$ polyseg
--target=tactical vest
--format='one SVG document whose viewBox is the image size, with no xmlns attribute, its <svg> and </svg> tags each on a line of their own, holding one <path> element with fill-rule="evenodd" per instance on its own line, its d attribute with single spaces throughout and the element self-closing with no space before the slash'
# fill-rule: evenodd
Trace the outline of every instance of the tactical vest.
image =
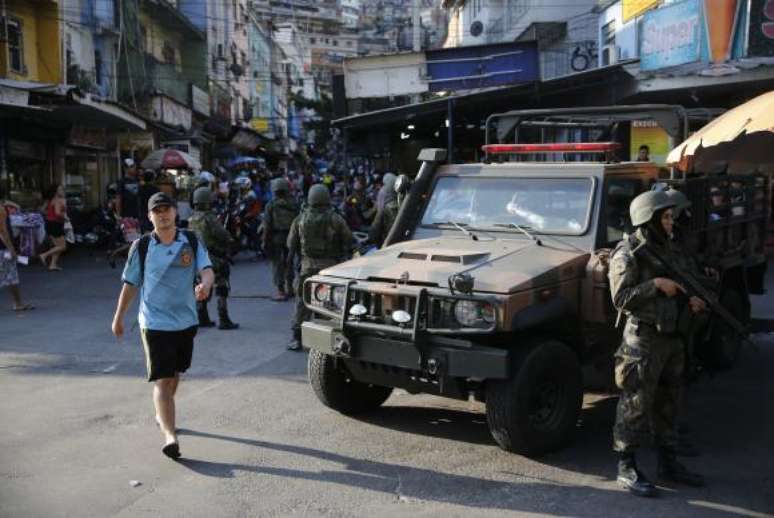
<svg viewBox="0 0 774 518">
<path fill-rule="evenodd" d="M 385 237 L 388 234 L 394 223 L 397 218 L 398 212 L 400 206 L 396 200 L 388 201 L 384 206 L 384 221 L 383 219 Z"/>
<path fill-rule="evenodd" d="M 272 201 L 271 201 L 268 209 L 271 215 L 272 226 L 271 231 L 279 233 L 285 233 L 289 232 L 293 221 L 298 215 L 298 208 L 295 203 L 288 199 L 278 198 Z"/>
<path fill-rule="evenodd" d="M 188 220 L 188 228 L 196 233 L 204 244 L 210 254 L 217 256 L 228 256 L 228 243 L 218 239 L 213 229 L 214 225 L 218 224 L 214 215 L 208 212 L 196 210 Z"/>
<path fill-rule="evenodd" d="M 659 332 L 670 334 L 677 332 L 681 296 L 669 298 L 659 291 L 655 297 L 633 309 L 623 310 L 626 315 L 655 326 Z M 637 265 L 638 275 L 636 286 L 658 277 L 668 277 L 658 265 L 653 263 L 642 254 L 635 253 L 634 257 Z M 618 253 L 624 251 L 631 254 L 639 243 L 638 232 L 619 242 L 611 255 L 611 259 Z M 670 258 L 671 253 L 659 249 L 661 257 Z"/>
<path fill-rule="evenodd" d="M 308 207 L 302 214 L 299 223 L 299 232 L 301 244 L 301 252 L 304 257 L 316 259 L 335 259 L 341 255 L 341 239 L 333 226 L 334 210 L 330 209 L 322 210 Z"/>
</svg>

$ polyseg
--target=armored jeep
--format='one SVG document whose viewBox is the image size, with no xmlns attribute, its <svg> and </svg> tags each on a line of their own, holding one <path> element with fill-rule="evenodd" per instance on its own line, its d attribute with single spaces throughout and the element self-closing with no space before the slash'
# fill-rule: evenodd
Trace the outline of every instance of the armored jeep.
<svg viewBox="0 0 774 518">
<path fill-rule="evenodd" d="M 422 163 L 382 250 L 331 267 L 305 282 L 302 297 L 316 317 L 302 326 L 302 344 L 310 349 L 307 375 L 320 402 L 347 415 L 379 408 L 394 388 L 467 400 L 470 396 L 486 404 L 487 421 L 495 441 L 505 450 L 533 455 L 559 448 L 571 438 L 579 417 L 584 386 L 582 367 L 610 358 L 620 339 L 606 275 L 609 252 L 629 229 L 628 202 L 659 179 L 660 169 L 650 162 L 516 162 L 443 165 L 445 150 L 424 149 L 418 157 Z M 755 231 L 764 236 L 765 207 L 755 205 L 757 191 L 765 188 L 764 178 L 751 175 L 731 181 L 729 177 L 666 180 L 684 190 L 694 202 L 697 253 L 706 253 L 722 271 L 724 303 L 742 321 L 749 314 L 748 289 L 755 289 L 748 272 L 763 261 L 763 240 L 753 241 Z M 488 145 L 486 152 L 585 151 L 612 151 L 616 145 L 594 143 L 548 146 Z M 732 362 L 740 343 L 738 336 L 718 325 L 712 339 L 720 362 Z M 711 184 L 727 193 L 726 218 L 715 220 L 708 192 Z M 734 242 L 733 257 L 724 255 Z"/>
</svg>

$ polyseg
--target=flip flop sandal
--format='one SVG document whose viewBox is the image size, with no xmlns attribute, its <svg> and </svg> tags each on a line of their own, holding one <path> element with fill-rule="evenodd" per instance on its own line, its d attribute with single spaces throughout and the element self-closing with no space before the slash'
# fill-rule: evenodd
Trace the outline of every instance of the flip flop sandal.
<svg viewBox="0 0 774 518">
<path fill-rule="evenodd" d="M 178 444 L 180 443 L 174 442 L 166 445 L 162 448 L 162 453 L 171 459 L 175 460 L 181 457 L 180 449 Z"/>
<path fill-rule="evenodd" d="M 27 311 L 34 310 L 35 306 L 31 304 L 25 304 L 19 307 L 15 307 L 13 310 L 17 312 Z"/>
</svg>

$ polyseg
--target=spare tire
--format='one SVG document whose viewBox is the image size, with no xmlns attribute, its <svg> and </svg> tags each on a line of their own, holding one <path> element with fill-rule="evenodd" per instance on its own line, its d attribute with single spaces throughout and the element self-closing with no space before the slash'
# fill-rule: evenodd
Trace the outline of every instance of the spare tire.
<svg viewBox="0 0 774 518">
<path fill-rule="evenodd" d="M 583 393 L 582 374 L 578 357 L 569 347 L 555 340 L 545 340 L 534 343 L 521 360 L 516 363 L 510 379 L 486 381 L 486 405 L 487 419 L 491 434 L 500 447 L 507 451 L 532 456 L 555 450 L 567 444 L 572 437 L 581 411 Z"/>
<path fill-rule="evenodd" d="M 325 405 L 341 413 L 350 415 L 367 412 L 381 406 L 388 398 L 392 392 L 393 388 L 362 383 L 352 378 L 342 360 L 337 362 L 334 357 L 313 349 L 309 351 L 308 364 L 308 379 L 318 399 Z"/>
</svg>

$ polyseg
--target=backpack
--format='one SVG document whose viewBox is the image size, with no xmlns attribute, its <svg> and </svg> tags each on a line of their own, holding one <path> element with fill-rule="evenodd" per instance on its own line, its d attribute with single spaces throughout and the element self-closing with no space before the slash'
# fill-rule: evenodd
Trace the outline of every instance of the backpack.
<svg viewBox="0 0 774 518">
<path fill-rule="evenodd" d="M 135 242 L 139 254 L 140 264 L 140 269 L 141 277 L 144 282 L 145 264 L 151 238 L 151 234 L 145 234 Z M 188 230 L 182 229 L 179 231 L 183 232 L 186 237 L 195 257 L 197 256 L 199 243 L 195 232 Z"/>
<path fill-rule="evenodd" d="M 332 222 L 334 213 L 332 210 L 320 211 L 308 209 L 300 216 L 299 227 L 299 231 L 301 243 L 301 251 L 302 255 L 310 258 L 325 259 L 334 258 L 337 256 L 337 252 L 341 247 L 336 242 L 336 237 Z"/>
</svg>

